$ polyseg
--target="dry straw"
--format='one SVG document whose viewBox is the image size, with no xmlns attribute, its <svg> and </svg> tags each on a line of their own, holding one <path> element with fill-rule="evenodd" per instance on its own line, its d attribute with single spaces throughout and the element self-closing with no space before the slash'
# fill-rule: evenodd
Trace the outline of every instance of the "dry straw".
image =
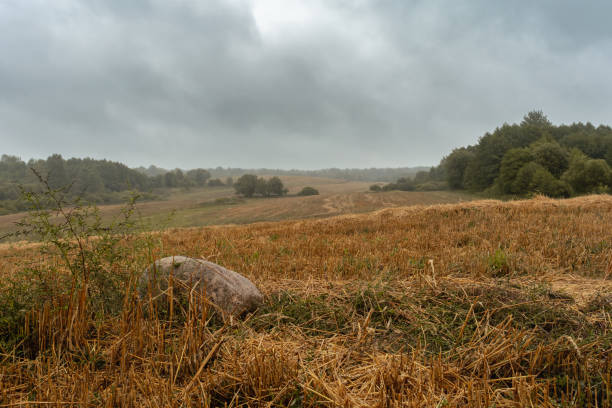
<svg viewBox="0 0 612 408">
<path fill-rule="evenodd" d="M 368 214 L 315 221 L 268 223 L 233 227 L 172 230 L 162 235 L 164 248 L 151 257 L 177 253 L 203 257 L 241 272 L 259 284 L 267 298 L 262 309 L 242 320 L 223 321 L 209 308 L 200 291 L 193 291 L 184 303 L 169 290 L 155 302 L 143 305 L 127 289 L 123 310 L 117 315 L 95 316 L 86 309 L 86 288 L 77 293 L 77 302 L 59 298 L 28 315 L 27 330 L 35 336 L 36 343 L 0 351 L 0 407 L 80 406 L 165 407 L 195 406 L 262 407 L 283 406 L 374 407 L 610 407 L 612 403 L 611 311 L 609 278 L 612 256 L 612 199 L 605 195 L 559 201 L 546 199 L 507 203 L 485 201 L 466 204 L 390 209 Z M 24 266 L 20 260 L 28 258 L 40 265 L 55 262 L 39 254 L 34 246 L 2 250 L 1 266 L 6 275 Z"/>
</svg>

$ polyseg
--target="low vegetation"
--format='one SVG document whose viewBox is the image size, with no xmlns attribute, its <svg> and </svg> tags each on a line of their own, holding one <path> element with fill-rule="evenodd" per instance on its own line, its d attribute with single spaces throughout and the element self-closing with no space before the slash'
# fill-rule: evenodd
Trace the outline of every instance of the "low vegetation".
<svg viewBox="0 0 612 408">
<path fill-rule="evenodd" d="M 431 172 L 421 172 L 413 179 L 404 177 L 400 178 L 395 182 L 386 184 L 382 186 L 377 184 L 370 186 L 370 190 L 375 192 L 380 191 L 392 191 L 396 190 L 401 191 L 440 191 L 448 189 L 448 185 L 445 181 L 429 179 Z"/>
<path fill-rule="evenodd" d="M 98 231 L 96 218 L 71 214 L 60 231 L 50 228 L 38 212 L 26 225 L 35 226 L 43 240 L 42 244 L 6 244 L 0 250 L 2 316 L 0 324 L 12 329 L 0 331 L 0 406 L 68 405 L 93 406 L 290 406 L 559 407 L 611 407 L 612 337 L 612 280 L 612 198 L 604 195 L 557 201 L 543 198 L 517 202 L 484 201 L 460 204 L 387 209 L 373 213 L 320 220 L 265 223 L 243 226 L 179 229 L 146 235 L 122 232 L 122 221 Z M 170 291 L 160 298 L 161 307 L 147 310 L 133 293 L 131 282 L 152 259 L 174 254 L 202 257 L 245 274 L 265 293 L 265 305 L 250 316 L 224 321 L 203 306 L 200 292 L 186 303 L 177 304 Z M 59 295 L 14 303 L 16 288 L 34 286 L 59 290 Z M 105 292 L 95 285 L 92 274 L 117 278 L 123 283 Z M 68 225 L 86 225 L 73 236 Z M 118 231 L 105 239 L 105 231 Z M 22 317 L 7 323 L 13 315 Z"/>
<path fill-rule="evenodd" d="M 306 196 L 319 195 L 319 191 L 312 187 L 309 186 L 305 187 L 296 194 L 299 196 Z"/>
</svg>

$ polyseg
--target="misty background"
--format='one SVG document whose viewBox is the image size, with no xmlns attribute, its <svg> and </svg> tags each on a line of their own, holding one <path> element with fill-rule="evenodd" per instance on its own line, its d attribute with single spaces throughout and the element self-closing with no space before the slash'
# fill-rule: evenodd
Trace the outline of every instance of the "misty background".
<svg viewBox="0 0 612 408">
<path fill-rule="evenodd" d="M 81 1 L 1 0 L 0 5 L 0 137 L 3 153 L 39 159 L 58 152 L 65 156 L 108 158 L 136 167 L 152 164 L 167 168 L 217 167 L 267 168 L 388 167 L 434 165 L 455 147 L 476 143 L 479 137 L 505 122 L 518 122 L 531 109 L 542 109 L 553 123 L 587 122 L 609 124 L 612 110 L 612 29 L 609 23 L 612 3 L 604 1 L 584 3 L 568 1 L 513 2 L 467 1 L 366 1 L 222 0 L 192 1 L 183 0 Z"/>
</svg>

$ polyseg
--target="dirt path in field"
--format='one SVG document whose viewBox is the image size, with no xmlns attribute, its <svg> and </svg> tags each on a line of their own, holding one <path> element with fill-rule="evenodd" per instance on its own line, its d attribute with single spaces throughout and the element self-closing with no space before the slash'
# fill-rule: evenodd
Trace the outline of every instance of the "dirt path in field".
<svg viewBox="0 0 612 408">
<path fill-rule="evenodd" d="M 446 192 L 410 192 L 392 191 L 383 193 L 359 192 L 342 193 L 326 195 L 321 196 L 322 200 L 321 209 L 328 215 L 335 215 L 356 212 L 372 211 L 377 209 L 422 204 L 424 205 L 446 203 L 459 202 L 469 198 Z"/>
<path fill-rule="evenodd" d="M 328 197 L 324 198 L 324 202 L 322 208 L 327 211 L 328 214 L 336 214 L 341 213 L 346 210 L 353 206 L 353 201 L 352 194 L 335 194 Z"/>
<path fill-rule="evenodd" d="M 336 208 L 333 203 L 332 197 L 327 197 L 326 199 L 325 197 L 322 206 L 322 207 L 327 213 L 331 214 L 336 212 L 337 211 Z"/>
</svg>

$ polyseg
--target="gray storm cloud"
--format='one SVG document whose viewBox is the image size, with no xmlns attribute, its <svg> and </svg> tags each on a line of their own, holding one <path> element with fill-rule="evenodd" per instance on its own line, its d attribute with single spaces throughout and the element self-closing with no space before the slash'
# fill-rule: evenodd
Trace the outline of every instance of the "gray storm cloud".
<svg viewBox="0 0 612 408">
<path fill-rule="evenodd" d="M 596 124 L 612 122 L 612 82 L 608 80 L 612 62 L 612 29 L 607 20 L 612 12 L 612 3 L 594 0 L 586 5 L 571 1 L 512 2 L 470 1 L 376 1 L 218 0 L 196 1 L 180 0 L 84 1 L 0 0 L 0 152 L 27 157 L 44 157 L 57 151 L 65 156 L 91 156 L 122 161 L 134 166 L 152 164 L 182 168 L 226 166 L 298 168 L 432 165 L 458 145 L 474 143 L 479 136 L 505 122 L 516 122 L 530 109 L 543 109 L 553 122 L 591 121 Z"/>
</svg>

